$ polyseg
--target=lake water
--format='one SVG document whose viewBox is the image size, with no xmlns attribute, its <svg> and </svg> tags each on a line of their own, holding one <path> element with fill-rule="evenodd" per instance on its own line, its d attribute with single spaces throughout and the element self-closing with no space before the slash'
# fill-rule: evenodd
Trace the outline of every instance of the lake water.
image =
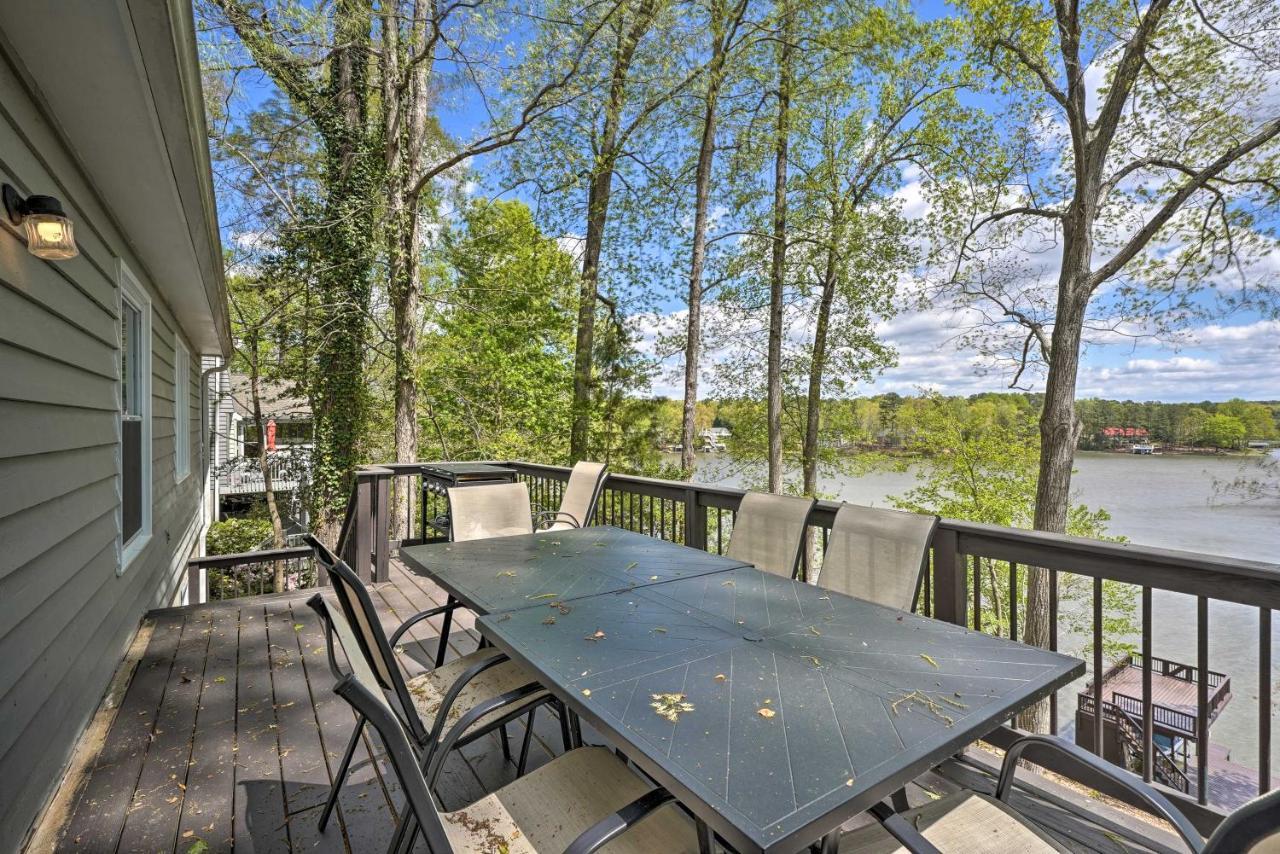
<svg viewBox="0 0 1280 854">
<path fill-rule="evenodd" d="M 1141 544 L 1280 563 L 1280 501 L 1243 501 L 1218 494 L 1216 483 L 1233 480 L 1257 465 L 1257 459 L 1183 455 L 1153 456 L 1080 452 L 1073 484 L 1077 502 L 1105 509 L 1113 516 L 1107 531 Z M 1259 628 L 1257 608 L 1214 601 L 1210 607 L 1210 668 L 1231 676 L 1233 698 L 1211 730 L 1212 742 L 1230 748 L 1232 761 L 1257 768 Z M 1157 591 L 1153 595 L 1153 651 L 1156 656 L 1194 664 L 1196 660 L 1195 597 Z M 905 493 L 916 483 L 917 465 L 905 471 L 875 471 L 858 476 L 824 477 L 818 490 L 852 503 L 888 507 L 888 497 Z M 741 465 L 723 456 L 700 456 L 694 480 L 735 486 L 759 479 L 760 467 Z M 1060 723 L 1067 728 L 1073 721 L 1075 691 L 1083 686 L 1083 681 L 1060 694 Z M 1273 731 L 1280 732 L 1274 717 L 1280 690 L 1280 661 L 1273 652 L 1272 699 Z M 1273 618 L 1273 641 L 1280 641 L 1280 619 Z"/>
</svg>

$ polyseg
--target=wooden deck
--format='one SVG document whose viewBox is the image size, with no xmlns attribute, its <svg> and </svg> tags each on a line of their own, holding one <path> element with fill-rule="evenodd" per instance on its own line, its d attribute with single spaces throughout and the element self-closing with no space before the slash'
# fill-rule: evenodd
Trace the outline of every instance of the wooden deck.
<svg viewBox="0 0 1280 854">
<path fill-rule="evenodd" d="M 151 635 L 98 752 L 73 792 L 62 793 L 69 808 L 59 827 L 42 837 L 56 839 L 55 850 L 99 852 L 172 851 L 182 854 L 223 851 L 381 851 L 388 845 L 402 801 L 394 777 L 380 755 L 376 736 L 365 736 L 327 833 L 317 832 L 318 814 L 355 719 L 349 707 L 332 693 L 323 635 L 313 611 L 304 604 L 312 590 L 151 613 Z M 1091 798 L 1029 775 L 1037 786 L 1021 798 L 1023 807 L 1075 851 L 1168 851 L 1172 840 L 1162 830 Z M 450 758 L 440 793 L 447 809 L 462 807 L 514 778 L 514 764 L 504 760 L 497 737 L 489 736 Z M 376 586 L 374 599 L 388 632 L 410 615 L 443 601 L 440 591 L 393 560 L 390 582 Z M 990 757 L 978 750 L 920 779 L 910 793 L 915 802 L 965 786 L 991 789 Z M 559 747 L 559 725 L 545 709 L 536 722 L 530 767 L 547 762 Z M 434 650 L 435 626 L 423 623 L 400 649 L 406 669 L 418 672 Z M 477 642 L 467 615 L 459 614 L 451 640 L 451 656 L 472 650 Z M 518 745 L 523 725 L 514 723 L 513 742 Z"/>
</svg>

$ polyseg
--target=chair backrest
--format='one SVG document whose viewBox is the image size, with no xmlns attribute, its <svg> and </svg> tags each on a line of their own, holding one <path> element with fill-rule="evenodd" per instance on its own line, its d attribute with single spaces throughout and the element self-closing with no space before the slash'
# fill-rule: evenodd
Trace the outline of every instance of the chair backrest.
<svg viewBox="0 0 1280 854">
<path fill-rule="evenodd" d="M 315 597 L 314 607 L 335 631 L 343 645 L 352 671 L 334 687 L 335 692 L 371 723 L 381 736 L 393 768 L 425 836 L 429 850 L 438 854 L 452 851 L 446 832 L 418 761 L 417 755 L 400 719 L 396 714 L 379 685 L 370 662 L 363 658 L 356 634 L 340 613 L 335 613 L 321 597 Z"/>
<path fill-rule="evenodd" d="M 312 548 L 318 561 L 327 573 L 354 640 L 382 690 L 393 691 L 416 738 L 425 737 L 425 731 L 418 717 L 412 711 L 415 707 L 367 589 L 353 570 L 344 562 L 338 559 L 315 537 L 309 534 L 304 538 Z M 349 660 L 353 652 L 344 644 Z"/>
<path fill-rule="evenodd" d="M 1280 851 L 1280 788 L 1249 801 L 1228 815 L 1217 827 L 1205 845 L 1203 854 L 1233 854 L 1237 852 L 1249 852 L 1253 854 L 1273 854 Z"/>
<path fill-rule="evenodd" d="M 607 465 L 603 463 L 580 461 L 573 466 L 558 512 L 571 519 L 579 528 L 589 526 L 602 490 L 607 472 Z"/>
<path fill-rule="evenodd" d="M 520 483 L 452 487 L 447 490 L 449 503 L 452 540 L 458 542 L 477 539 L 533 533 L 532 512 L 527 485 Z"/>
<path fill-rule="evenodd" d="M 936 516 L 845 504 L 838 511 L 832 527 L 817 584 L 821 587 L 902 610 L 912 610 L 917 597 L 929 546 L 938 521 Z"/>
<path fill-rule="evenodd" d="M 808 517 L 814 501 L 808 498 L 760 493 L 748 493 L 743 499 L 735 515 L 726 556 L 753 564 L 757 569 L 790 578 L 794 576 L 804 539 Z"/>
</svg>

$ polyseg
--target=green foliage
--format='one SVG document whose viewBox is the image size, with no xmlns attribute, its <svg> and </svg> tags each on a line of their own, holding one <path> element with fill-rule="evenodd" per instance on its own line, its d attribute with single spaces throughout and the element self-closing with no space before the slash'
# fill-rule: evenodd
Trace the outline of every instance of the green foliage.
<svg viewBox="0 0 1280 854">
<path fill-rule="evenodd" d="M 1208 417 L 1200 429 L 1199 442 L 1216 448 L 1227 449 L 1239 447 L 1246 435 L 1246 428 L 1244 423 L 1240 418 L 1230 415 L 1219 413 Z"/>
<path fill-rule="evenodd" d="M 272 536 L 271 522 L 260 515 L 250 515 L 230 518 L 212 523 L 209 527 L 206 539 L 206 550 L 209 555 L 239 554 L 256 550 Z"/>
<path fill-rule="evenodd" d="M 1039 435 L 1034 412 L 988 400 L 966 405 L 962 400 L 929 396 L 899 410 L 899 423 L 910 420 L 910 448 L 926 457 L 919 470 L 917 487 L 890 500 L 900 509 L 937 514 L 944 517 L 1015 528 L 1031 528 L 1034 516 L 1039 452 Z M 1106 654 L 1111 655 L 1132 651 L 1138 600 L 1134 586 L 1108 581 L 1103 586 Z M 1010 611 L 1009 563 L 981 558 L 973 571 L 982 585 L 983 629 L 1008 635 Z M 1089 638 L 1089 599 L 1093 587 L 1090 579 L 1061 572 L 1059 576 L 1060 615 L 1065 635 Z M 1075 503 L 1069 509 L 1067 534 L 1098 539 L 1116 539 L 1105 535 L 1108 512 Z M 1019 613 L 1026 614 L 1025 568 L 1019 568 Z"/>
<path fill-rule="evenodd" d="M 538 229 L 528 208 L 520 202 L 475 200 L 464 209 L 460 224 L 445 233 L 430 283 L 440 300 L 428 333 L 422 337 L 422 360 L 419 376 L 422 411 L 420 433 L 427 456 L 447 458 L 527 458 L 556 463 L 567 459 L 573 336 L 572 307 L 577 277 L 572 259 Z"/>
</svg>

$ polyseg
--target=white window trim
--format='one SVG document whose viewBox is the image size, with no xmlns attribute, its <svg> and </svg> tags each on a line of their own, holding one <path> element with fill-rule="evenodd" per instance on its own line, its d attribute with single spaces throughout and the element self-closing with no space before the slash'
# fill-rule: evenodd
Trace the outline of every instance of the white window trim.
<svg viewBox="0 0 1280 854">
<path fill-rule="evenodd" d="M 122 575 L 150 542 L 152 534 L 152 392 L 151 301 L 144 288 L 122 259 L 119 263 L 119 301 L 128 300 L 140 314 L 139 400 L 142 412 L 141 467 L 142 489 L 141 506 L 142 516 L 140 528 L 127 543 L 123 542 L 123 462 L 120 444 L 117 450 L 117 478 L 118 496 L 121 502 L 117 511 L 117 550 L 120 557 L 116 575 Z M 124 340 L 117 340 L 117 349 L 123 348 Z M 122 305 L 117 305 L 118 317 L 122 312 Z M 119 358 L 116 363 L 119 374 Z"/>
<path fill-rule="evenodd" d="M 174 383 L 174 442 L 175 464 L 175 483 L 181 483 L 190 475 L 190 426 L 191 428 L 189 391 L 190 357 L 189 352 L 182 340 L 175 336 Z"/>
</svg>

